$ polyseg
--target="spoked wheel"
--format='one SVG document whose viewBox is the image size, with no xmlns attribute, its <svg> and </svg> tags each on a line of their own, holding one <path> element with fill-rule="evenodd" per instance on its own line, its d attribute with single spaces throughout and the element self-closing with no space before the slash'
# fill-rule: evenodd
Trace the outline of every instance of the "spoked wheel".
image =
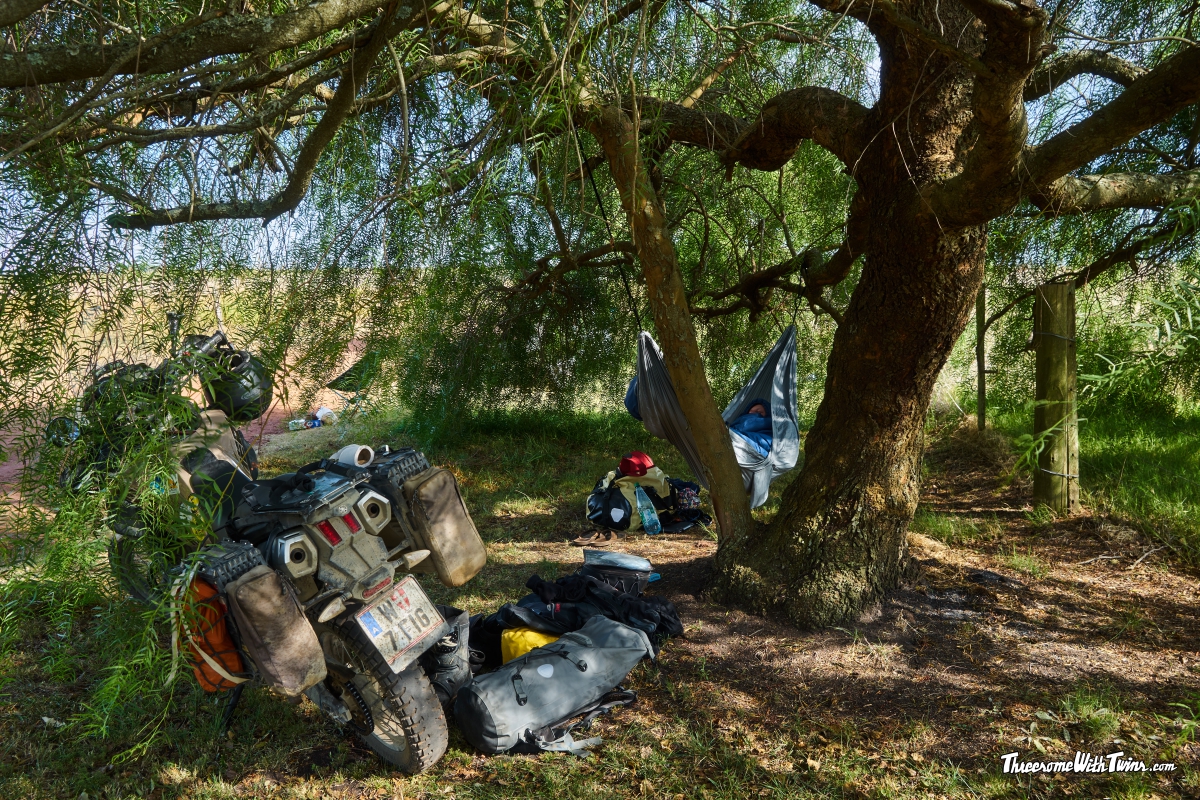
<svg viewBox="0 0 1200 800">
<path fill-rule="evenodd" d="M 120 523 L 114 524 L 115 532 L 108 546 L 110 568 L 119 586 L 137 602 L 151 607 L 162 602 L 169 591 L 173 577 L 170 571 L 183 555 L 165 552 L 152 542 L 153 536 L 144 528 L 136 524 Z"/>
<path fill-rule="evenodd" d="M 444 714 L 432 687 L 420 666 L 415 663 L 397 675 L 368 641 L 351 616 L 347 615 L 339 622 L 318 626 L 319 637 L 328 662 L 332 681 L 338 683 L 337 672 L 350 671 L 354 678 L 340 681 L 342 699 L 350 709 L 353 719 L 350 725 L 375 753 L 404 772 L 414 774 L 426 770 L 440 759 L 448 746 L 448 731 Z"/>
</svg>

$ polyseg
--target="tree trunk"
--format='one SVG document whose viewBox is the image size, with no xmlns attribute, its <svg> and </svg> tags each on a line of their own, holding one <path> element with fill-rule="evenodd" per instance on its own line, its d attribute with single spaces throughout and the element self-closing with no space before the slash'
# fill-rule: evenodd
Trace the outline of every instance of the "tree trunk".
<svg viewBox="0 0 1200 800">
<path fill-rule="evenodd" d="M 780 512 L 765 533 L 733 542 L 721 539 L 714 595 L 761 612 L 780 611 L 801 626 L 827 625 L 852 618 L 899 582 L 907 566 L 906 531 L 917 506 L 925 419 L 934 382 L 970 317 L 983 277 L 986 225 L 946 226 L 935 214 L 923 191 L 953 174 L 961 156 L 958 143 L 971 133 L 972 78 L 962 67 L 916 46 L 902 35 L 880 37 L 883 93 L 866 126 L 879 132 L 854 167 L 859 186 L 854 217 L 864 235 L 862 273 L 835 337 L 828 365 L 825 394 L 805 444 L 805 467 L 783 494 Z M 950 2 L 929 16 L 946 30 L 966 31 L 959 46 L 969 49 L 980 29 L 962 7 Z"/>
<path fill-rule="evenodd" d="M 872 226 L 871 244 L 860 281 L 834 340 L 823 400 L 805 444 L 805 467 L 783 495 L 781 510 L 767 531 L 735 548 L 721 541 L 717 596 L 762 611 L 779 610 L 801 626 L 829 625 L 851 617 L 898 583 L 907 564 L 906 529 L 917 507 L 925 416 L 935 380 L 967 322 L 983 272 L 986 236 L 982 229 L 947 232 L 926 231 L 923 239 L 883 224 Z"/>
<path fill-rule="evenodd" d="M 637 128 L 621 108 L 603 106 L 594 111 L 588 129 L 601 142 L 630 225 L 633 241 L 645 276 L 646 288 L 665 364 L 705 467 L 716 519 L 722 536 L 738 537 L 752 525 L 749 502 L 726 427 L 713 398 L 699 349 L 673 242 L 666 228 L 665 216 L 638 147 Z"/>
<path fill-rule="evenodd" d="M 982 285 L 976 299 L 976 355 L 977 377 L 977 427 L 979 431 L 985 430 L 987 414 L 986 343 L 986 285 Z"/>
<path fill-rule="evenodd" d="M 1046 505 L 1059 514 L 1075 513 L 1079 507 L 1079 450 L 1076 399 L 1076 361 L 1074 281 L 1040 285 L 1036 290 L 1034 312 L 1034 344 L 1036 355 L 1036 379 L 1034 423 L 1034 439 L 1043 442 L 1034 481 L 1034 503 Z"/>
</svg>

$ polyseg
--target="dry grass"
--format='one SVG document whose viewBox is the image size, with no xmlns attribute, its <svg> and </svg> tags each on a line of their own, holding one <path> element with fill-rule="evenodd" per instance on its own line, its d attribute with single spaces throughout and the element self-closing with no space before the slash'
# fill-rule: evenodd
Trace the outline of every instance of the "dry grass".
<svg viewBox="0 0 1200 800">
<path fill-rule="evenodd" d="M 216 731 L 217 701 L 190 689 L 157 746 L 140 760 L 113 764 L 120 743 L 82 739 L 41 719 L 68 720 L 91 678 L 85 668 L 72 677 L 48 674 L 44 663 L 56 633 L 46 625 L 26 630 L 0 666 L 0 726 L 9 733 L 1 747 L 0 796 L 92 798 L 510 798 L 661 798 L 1176 797 L 1200 792 L 1194 719 L 1200 712 L 1200 606 L 1195 579 L 1153 555 L 1136 566 L 1095 556 L 1142 552 L 1146 542 L 1135 532 L 1114 533 L 1112 522 L 1085 517 L 1039 525 L 1027 518 L 1023 488 L 997 477 L 995 447 L 958 446 L 934 443 L 923 513 L 931 527 L 958 532 L 940 539 L 914 534 L 910 546 L 921 564 L 920 577 L 848 626 L 809 632 L 712 604 L 704 596 L 707 568 L 717 545 L 702 533 L 629 538 L 623 548 L 651 559 L 664 578 L 654 589 L 675 601 L 687 626 L 685 636 L 666 644 L 658 662 L 640 665 L 629 678 L 640 702 L 597 723 L 605 742 L 589 760 L 557 755 L 482 758 L 454 734 L 448 756 L 427 775 L 407 778 L 392 772 L 307 705 L 289 707 L 259 690 L 250 691 L 227 739 Z M 581 498 L 624 448 L 654 445 L 617 433 L 581 439 L 546 426 L 536 430 L 482 432 L 464 444 L 430 453 L 459 474 L 489 549 L 489 567 L 459 591 L 430 586 L 437 598 L 478 613 L 519 597 L 531 572 L 551 576 L 574 571 L 582 555 L 565 541 L 585 528 Z M 1076 747 L 1101 754 L 1119 749 L 1148 762 L 1175 761 L 1180 767 L 1171 775 L 1019 778 L 999 775 L 999 755 L 1016 750 L 1025 758 L 1070 758 Z M 104 646 L 93 623 L 81 619 L 74 635 L 82 648 Z M 278 469 L 312 454 L 280 446 L 265 453 Z M 1014 551 L 1035 556 L 1045 571 L 1036 578 L 1008 561 Z M 669 472 L 683 474 L 682 465 L 664 457 Z"/>
</svg>

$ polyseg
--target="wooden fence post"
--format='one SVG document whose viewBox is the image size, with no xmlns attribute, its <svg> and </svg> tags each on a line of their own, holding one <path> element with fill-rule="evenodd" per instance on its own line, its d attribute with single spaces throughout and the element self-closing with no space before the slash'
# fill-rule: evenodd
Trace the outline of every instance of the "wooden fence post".
<svg viewBox="0 0 1200 800">
<path fill-rule="evenodd" d="M 977 378 L 977 422 L 978 430 L 983 431 L 986 426 L 986 413 L 987 409 L 986 390 L 986 350 L 985 346 L 986 328 L 986 285 L 981 285 L 976 300 L 976 331 L 977 335 L 976 346 Z"/>
<path fill-rule="evenodd" d="M 1034 311 L 1034 346 L 1036 354 L 1036 402 L 1034 416 L 1034 437 L 1044 442 L 1034 480 L 1034 505 L 1044 504 L 1059 514 L 1073 513 L 1079 509 L 1079 449 L 1076 398 L 1077 365 L 1076 361 L 1074 280 L 1045 284 L 1036 288 Z"/>
</svg>

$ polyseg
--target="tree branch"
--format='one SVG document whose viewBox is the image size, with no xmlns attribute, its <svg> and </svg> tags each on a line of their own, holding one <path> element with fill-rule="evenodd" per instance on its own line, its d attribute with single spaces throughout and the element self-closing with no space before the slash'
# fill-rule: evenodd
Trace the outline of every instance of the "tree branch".
<svg viewBox="0 0 1200 800">
<path fill-rule="evenodd" d="M 215 19 L 151 48 L 143 49 L 145 43 L 134 33 L 109 44 L 72 43 L 45 45 L 17 52 L 0 52 L 0 88 L 6 88 L 82 80 L 102 76 L 116 63 L 134 51 L 138 55 L 117 74 L 170 73 L 211 58 L 239 53 L 252 53 L 262 56 L 287 48 L 303 45 L 366 15 L 374 14 L 379 6 L 378 0 L 326 0 L 277 16 L 228 15 Z M 422 7 L 410 12 L 409 25 L 425 12 Z"/>
<path fill-rule="evenodd" d="M 1147 236 L 1115 249 L 1095 260 L 1085 267 L 1073 273 L 1056 277 L 1055 281 L 1070 277 L 1075 280 L 1075 288 L 1079 290 L 1086 287 L 1089 283 L 1115 267 L 1131 262 L 1146 249 L 1172 235 L 1176 229 L 1172 227 L 1162 228 Z M 1023 302 L 1035 294 L 1035 290 L 1028 290 L 1014 298 L 998 311 L 989 316 L 985 322 L 985 331 Z"/>
<path fill-rule="evenodd" d="M 1122 208 L 1160 208 L 1200 196 L 1200 169 L 1169 174 L 1111 173 L 1104 175 L 1064 176 L 1042 190 L 1030 195 L 1029 200 L 1046 214 L 1052 216 L 1068 215 Z"/>
<path fill-rule="evenodd" d="M 355 54 L 343 72 L 338 88 L 318 123 L 306 139 L 295 161 L 290 178 L 282 190 L 268 200 L 243 202 L 194 204 L 129 216 L 113 215 L 107 220 L 112 227 L 149 229 L 156 226 L 215 219 L 262 218 L 265 223 L 295 208 L 307 192 L 314 171 L 321 155 L 353 108 L 358 88 L 364 83 L 368 73 L 388 39 L 388 28 L 399 0 L 393 0 L 382 21 L 366 45 Z"/>
<path fill-rule="evenodd" d="M 1145 74 L 1146 70 L 1111 53 L 1094 50 L 1076 50 L 1044 61 L 1030 76 L 1024 88 L 1023 98 L 1026 103 L 1045 96 L 1068 81 L 1083 74 L 1100 76 L 1127 88 L 1136 80 Z"/>
<path fill-rule="evenodd" d="M 731 115 L 719 112 L 704 112 L 653 97 L 644 96 L 636 98 L 640 109 L 642 132 L 667 137 L 671 142 L 686 143 L 711 151 L 723 151 L 734 143 L 745 126 L 745 122 Z M 627 108 L 625 113 L 630 113 L 632 109 Z"/>
<path fill-rule="evenodd" d="M 750 311 L 751 321 L 767 310 L 773 290 L 778 289 L 804 297 L 812 308 L 821 310 L 830 315 L 840 325 L 843 316 L 824 296 L 824 289 L 842 282 L 849 273 L 855 259 L 848 241 L 842 244 L 827 261 L 820 249 L 808 249 L 772 267 L 752 272 L 746 275 L 736 284 L 723 290 L 702 292 L 700 296 L 716 301 L 737 297 L 736 301 L 726 306 L 705 308 L 693 307 L 692 313 L 707 319 L 731 314 L 745 308 Z M 793 283 L 785 279 L 797 273 L 801 274 L 804 283 Z"/>
<path fill-rule="evenodd" d="M 728 56 L 715 66 L 711 72 L 678 104 L 684 108 L 691 109 L 709 87 L 731 66 L 746 52 L 753 46 L 749 42 L 738 47 Z"/>
<path fill-rule="evenodd" d="M 568 272 L 586 268 L 602 268 L 630 263 L 636 253 L 633 243 L 625 241 L 614 242 L 577 254 L 564 249 L 544 256 L 536 261 L 536 268 L 515 284 L 504 289 L 511 294 L 523 294 L 529 297 L 538 297 L 550 290 L 553 285 L 564 277 Z M 599 260 L 613 252 L 621 255 L 615 260 Z M 551 270 L 550 263 L 557 258 L 559 263 Z"/>
<path fill-rule="evenodd" d="M 467 69 L 489 63 L 496 63 L 520 55 L 519 51 L 497 46 L 483 46 L 445 54 L 434 54 L 427 56 L 416 63 L 405 79 L 410 83 L 414 83 L 433 74 L 452 72 L 457 73 Z M 373 94 L 358 101 L 354 113 L 361 113 L 377 107 L 388 101 L 400 87 L 400 77 L 398 73 L 377 89 Z"/>
<path fill-rule="evenodd" d="M 645 5 L 645 0 L 630 0 L 626 4 L 613 11 L 609 15 L 583 34 L 579 42 L 571 48 L 570 56 L 574 56 L 581 52 L 589 45 L 600 37 L 609 28 L 620 23 L 634 14 Z"/>
<path fill-rule="evenodd" d="M 1012 3 L 1005 0 L 962 0 L 963 4 L 984 23 L 986 47 L 980 58 L 987 71 L 976 73 L 971 98 L 973 138 L 959 173 L 940 184 L 932 183 L 924 191 L 930 208 L 942 224 L 980 224 L 1011 208 L 1018 198 L 1014 189 L 996 191 L 997 187 L 1016 187 L 1019 183 L 1021 160 L 1028 138 L 1028 126 L 1022 91 L 1039 63 L 1052 49 L 1045 44 L 1045 30 L 1049 17 L 1041 7 L 1031 2 Z"/>
<path fill-rule="evenodd" d="M 852 165 L 859 157 L 864 146 L 862 124 L 868 114 L 868 109 L 851 99 L 835 91 L 819 87 L 803 87 L 779 94 L 768 101 L 756 119 L 746 126 L 722 157 L 729 170 L 736 164 L 763 171 L 776 171 L 789 161 L 804 139 L 810 139 L 831 152 L 847 165 Z"/>
<path fill-rule="evenodd" d="M 22 20 L 39 10 L 48 4 L 48 0 L 0 0 L 0 27 L 6 27 Z"/>
<path fill-rule="evenodd" d="M 459 34 L 471 44 L 476 47 L 488 46 L 499 47 L 509 50 L 516 50 L 520 44 L 508 38 L 506 30 L 503 26 L 494 24 L 463 6 L 460 0 L 444 0 L 426 9 L 424 16 L 429 26 L 436 26 L 439 19 L 450 21 Z"/>
<path fill-rule="evenodd" d="M 1026 193 L 1036 192 L 1035 187 L 1044 187 L 1066 174 L 1089 163 L 1110 150 L 1128 141 L 1139 133 L 1169 118 L 1182 109 L 1200 100 L 1200 48 L 1185 48 L 1130 84 L 1121 95 L 1085 119 L 1037 146 L 1027 150 L 1025 159 L 1027 182 Z"/>
</svg>

